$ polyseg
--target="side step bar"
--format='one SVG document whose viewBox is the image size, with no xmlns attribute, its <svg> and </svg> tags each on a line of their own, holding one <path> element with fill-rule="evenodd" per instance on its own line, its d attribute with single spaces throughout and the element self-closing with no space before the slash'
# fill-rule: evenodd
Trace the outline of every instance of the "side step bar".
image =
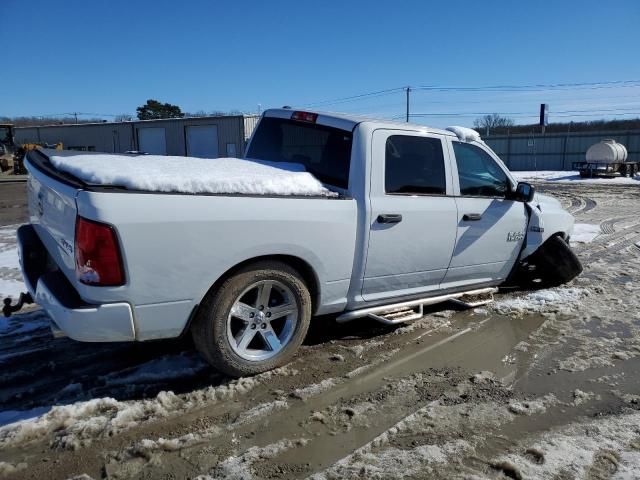
<svg viewBox="0 0 640 480">
<path fill-rule="evenodd" d="M 423 307 L 452 300 L 459 304 L 468 308 L 472 308 L 489 303 L 493 300 L 493 294 L 499 290 L 495 287 L 485 288 L 450 294 L 384 305 L 356 310 L 344 313 L 336 318 L 337 323 L 344 323 L 367 316 L 381 323 L 388 325 L 393 325 L 419 319 L 423 316 Z"/>
</svg>

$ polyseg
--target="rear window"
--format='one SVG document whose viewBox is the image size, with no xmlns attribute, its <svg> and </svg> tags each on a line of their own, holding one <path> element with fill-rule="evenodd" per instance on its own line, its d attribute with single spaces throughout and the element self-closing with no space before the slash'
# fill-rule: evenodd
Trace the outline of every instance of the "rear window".
<svg viewBox="0 0 640 480">
<path fill-rule="evenodd" d="M 250 158 L 278 162 L 291 162 L 304 165 L 306 170 L 324 183 L 347 189 L 348 183 L 352 142 L 352 132 L 315 124 L 310 124 L 279 118 L 265 117 L 260 121 L 246 157 Z"/>
</svg>

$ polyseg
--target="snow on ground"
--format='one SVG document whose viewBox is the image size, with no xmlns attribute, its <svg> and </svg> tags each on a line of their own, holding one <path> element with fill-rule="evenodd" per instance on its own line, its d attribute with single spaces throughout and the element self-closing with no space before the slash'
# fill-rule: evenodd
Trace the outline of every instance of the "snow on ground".
<svg viewBox="0 0 640 480">
<path fill-rule="evenodd" d="M 17 298 L 21 292 L 25 292 L 26 288 L 22 280 L 16 244 L 16 233 L 17 225 L 0 228 L 0 300 L 8 296 Z M 0 329 L 2 329 L 2 323 L 0 320 Z"/>
<path fill-rule="evenodd" d="M 593 241 L 601 232 L 600 226 L 598 225 L 578 223 L 574 225 L 574 229 L 571 238 L 571 243 L 589 243 Z"/>
<path fill-rule="evenodd" d="M 590 292 L 587 288 L 571 287 L 561 287 L 563 288 L 548 289 L 535 291 L 520 297 L 500 299 L 491 304 L 489 306 L 500 314 L 509 315 L 521 315 L 535 313 L 571 313 L 577 305 L 581 303 L 585 297 L 590 296 Z"/>
<path fill-rule="evenodd" d="M 0 278 L 0 297 L 4 298 L 7 297 L 11 297 L 15 299 L 23 292 L 26 292 L 26 287 L 24 282 L 15 280 L 9 280 Z"/>
<path fill-rule="evenodd" d="M 141 156 L 53 151 L 47 151 L 52 163 L 60 170 L 71 174 L 89 183 L 122 186 L 130 189 L 166 192 L 273 195 L 332 196 L 336 195 L 326 188 L 311 174 L 305 171 L 302 165 L 294 163 L 282 163 L 232 158 L 207 159 L 186 157 L 149 155 Z"/>
<path fill-rule="evenodd" d="M 42 311 L 35 311 L 18 317 L 14 316 L 7 318 L 0 316 L 0 342 L 18 342 L 22 343 L 29 342 L 33 333 L 42 330 L 49 329 L 49 321 Z M 4 358 L 1 354 L 0 361 Z"/>
<path fill-rule="evenodd" d="M 218 479 L 235 480 L 242 480 L 254 478 L 253 464 L 261 460 L 270 459 L 275 457 L 288 450 L 298 447 L 306 445 L 309 441 L 303 437 L 296 440 L 284 439 L 264 447 L 252 447 L 241 455 L 237 456 L 232 456 L 221 462 L 214 470 L 211 475 L 203 475 L 196 477 L 196 480 L 214 480 Z"/>
<path fill-rule="evenodd" d="M 631 178 L 627 177 L 606 177 L 584 178 L 580 176 L 578 171 L 511 171 L 513 177 L 519 181 L 537 180 L 562 183 L 582 183 L 605 184 L 619 184 L 640 185 L 640 177 Z"/>
<path fill-rule="evenodd" d="M 45 414 L 49 411 L 51 407 L 37 407 L 32 409 L 19 411 L 20 410 L 12 410 L 0 411 L 0 426 L 2 426 L 21 421 L 30 420 L 34 419 L 41 416 Z"/>
<path fill-rule="evenodd" d="M 162 391 L 154 398 L 140 400 L 122 401 L 107 397 L 77 402 L 73 404 L 52 406 L 44 414 L 31 419 L 16 421 L 0 428 L 0 448 L 10 445 L 20 444 L 44 437 L 49 437 L 53 445 L 59 448 L 69 448 L 74 449 L 91 443 L 92 439 L 110 436 L 116 433 L 132 428 L 145 421 L 175 416 L 200 406 L 211 405 L 221 401 L 227 401 L 250 391 L 258 385 L 267 382 L 275 375 L 295 376 L 298 372 L 285 366 L 250 378 L 242 378 L 223 385 L 196 390 L 187 394 L 177 395 L 170 391 Z"/>
<path fill-rule="evenodd" d="M 20 269 L 17 247 L 12 247 L 12 249 L 9 245 L 0 242 L 0 267 Z"/>
<path fill-rule="evenodd" d="M 512 454 L 503 459 L 513 466 L 520 476 L 515 478 L 555 478 L 563 472 L 571 478 L 609 478 L 608 474 L 604 476 L 595 475 L 591 477 L 588 473 L 607 472 L 615 472 L 614 479 L 628 479 L 637 478 L 640 471 L 640 453 L 638 449 L 640 417 L 638 413 L 596 419 L 589 422 L 574 424 L 543 435 L 538 439 L 531 440 L 517 450 L 524 452 L 537 452 L 537 461 L 533 461 L 528 454 Z"/>
</svg>

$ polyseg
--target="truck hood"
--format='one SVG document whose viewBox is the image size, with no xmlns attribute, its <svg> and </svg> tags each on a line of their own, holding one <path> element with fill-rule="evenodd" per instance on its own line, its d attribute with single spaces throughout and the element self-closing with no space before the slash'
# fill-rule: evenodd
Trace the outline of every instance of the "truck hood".
<svg viewBox="0 0 640 480">
<path fill-rule="evenodd" d="M 546 207 L 552 209 L 562 209 L 561 203 L 556 199 L 550 196 L 539 193 L 536 193 L 534 199 L 531 203 L 542 211 L 544 212 Z"/>
</svg>

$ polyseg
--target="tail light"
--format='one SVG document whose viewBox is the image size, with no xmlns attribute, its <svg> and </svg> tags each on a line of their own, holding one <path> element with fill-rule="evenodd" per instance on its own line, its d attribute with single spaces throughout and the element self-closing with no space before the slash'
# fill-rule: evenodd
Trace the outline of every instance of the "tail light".
<svg viewBox="0 0 640 480">
<path fill-rule="evenodd" d="M 76 274 L 79 281 L 87 285 L 102 286 L 118 286 L 124 284 L 124 272 L 122 264 L 122 259 L 115 230 L 109 225 L 89 220 L 78 216 L 76 224 L 75 243 Z"/>
<path fill-rule="evenodd" d="M 294 111 L 292 114 L 291 119 L 297 121 L 307 122 L 311 123 L 315 123 L 317 119 L 318 115 L 317 113 L 306 112 L 302 111 Z"/>
</svg>

